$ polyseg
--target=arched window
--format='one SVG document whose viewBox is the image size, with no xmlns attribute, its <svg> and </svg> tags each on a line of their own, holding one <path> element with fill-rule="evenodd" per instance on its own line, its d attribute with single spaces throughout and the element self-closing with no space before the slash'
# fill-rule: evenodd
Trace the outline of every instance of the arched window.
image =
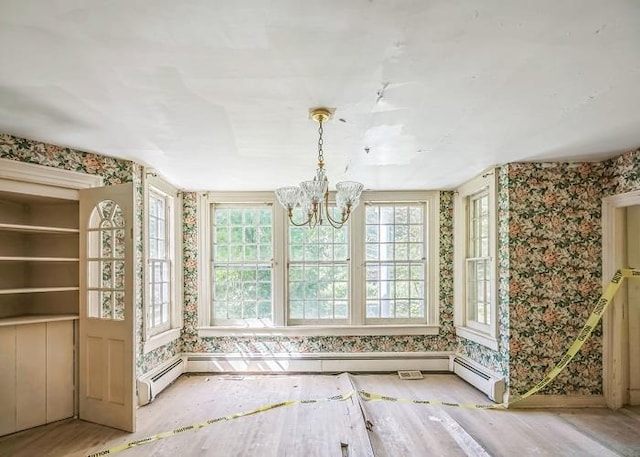
<svg viewBox="0 0 640 457">
<path fill-rule="evenodd" d="M 87 315 L 91 318 L 118 320 L 124 320 L 125 270 L 125 223 L 122 211 L 118 204 L 111 200 L 105 200 L 98 203 L 93 209 L 89 221 L 87 241 L 87 275 L 87 294 Z"/>
</svg>

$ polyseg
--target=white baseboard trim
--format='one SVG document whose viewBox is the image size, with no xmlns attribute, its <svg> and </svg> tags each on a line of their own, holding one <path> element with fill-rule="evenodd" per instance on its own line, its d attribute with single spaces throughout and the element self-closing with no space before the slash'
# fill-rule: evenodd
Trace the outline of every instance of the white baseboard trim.
<svg viewBox="0 0 640 457">
<path fill-rule="evenodd" d="M 218 354 L 186 353 L 186 372 L 239 373 L 304 373 L 371 372 L 388 372 L 402 370 L 417 370 L 431 372 L 448 372 L 451 352 L 377 353 L 331 353 L 291 354 L 287 353 L 277 354 Z"/>
<path fill-rule="evenodd" d="M 509 409 L 544 408 L 572 408 L 607 407 L 604 396 L 600 395 L 533 395 L 525 399 L 508 405 Z"/>
</svg>

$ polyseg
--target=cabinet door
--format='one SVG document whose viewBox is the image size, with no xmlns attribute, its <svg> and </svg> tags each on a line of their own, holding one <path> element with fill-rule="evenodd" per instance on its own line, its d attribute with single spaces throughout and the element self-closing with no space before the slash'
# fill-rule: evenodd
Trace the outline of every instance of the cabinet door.
<svg viewBox="0 0 640 457">
<path fill-rule="evenodd" d="M 16 326 L 16 430 L 21 430 L 37 426 L 46 423 L 46 323 L 40 323 Z"/>
<path fill-rule="evenodd" d="M 16 431 L 16 365 L 15 361 L 16 349 L 16 326 L 4 326 L 0 328 L 0 436 L 11 433 Z"/>
<path fill-rule="evenodd" d="M 46 363 L 47 367 L 46 388 L 46 423 L 72 417 L 74 410 L 74 346 L 73 321 L 47 322 L 47 332 L 46 336 L 47 344 L 47 352 Z"/>
</svg>

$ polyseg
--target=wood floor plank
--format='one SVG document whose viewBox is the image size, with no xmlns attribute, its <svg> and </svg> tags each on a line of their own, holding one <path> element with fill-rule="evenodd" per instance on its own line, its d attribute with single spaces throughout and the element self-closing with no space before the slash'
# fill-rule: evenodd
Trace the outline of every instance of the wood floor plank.
<svg viewBox="0 0 640 457">
<path fill-rule="evenodd" d="M 144 456 L 173 457 L 177 456 L 308 457 L 345 457 L 340 443 L 345 443 L 348 457 L 363 457 L 440 455 L 449 456 L 480 456 L 483 452 L 494 457 L 518 455 L 640 456 L 640 407 L 630 407 L 618 412 L 606 409 L 485 411 L 387 402 L 365 402 L 366 413 L 374 424 L 372 432 L 368 433 L 357 402 L 350 399 L 342 402 L 329 402 L 289 406 L 227 422 L 221 422 L 197 431 L 190 431 L 122 452 L 122 457 Z M 247 376 L 184 375 L 149 405 L 138 409 L 138 432 L 131 434 L 77 420 L 66 420 L 0 438 L 0 457 L 63 456 L 83 456 L 123 443 L 212 418 L 249 410 L 267 404 L 293 399 L 325 398 L 351 391 L 347 376 L 315 375 Z M 469 402 L 488 402 L 484 395 L 453 375 L 426 375 L 422 381 L 402 381 L 394 374 L 352 376 L 359 388 L 398 397 Z"/>
</svg>

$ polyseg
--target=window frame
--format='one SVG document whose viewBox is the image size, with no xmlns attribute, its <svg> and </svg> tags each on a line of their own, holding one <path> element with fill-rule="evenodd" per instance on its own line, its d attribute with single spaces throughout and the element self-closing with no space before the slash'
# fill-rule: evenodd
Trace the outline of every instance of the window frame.
<svg viewBox="0 0 640 457">
<path fill-rule="evenodd" d="M 351 320 L 350 303 L 351 303 L 352 265 L 351 259 L 352 255 L 352 240 L 351 217 L 342 229 L 346 228 L 348 231 L 346 242 L 347 247 L 346 258 L 344 261 L 335 260 L 331 261 L 298 261 L 290 259 L 290 230 L 293 226 L 289 222 L 287 218 L 285 222 L 286 228 L 283 234 L 284 238 L 285 248 L 284 252 L 286 265 L 285 272 L 285 296 L 284 303 L 287 327 L 315 326 L 319 327 L 330 326 L 348 326 Z M 290 288 L 291 284 L 289 280 L 291 264 L 305 267 L 308 265 L 345 265 L 347 272 L 347 295 L 346 300 L 348 309 L 346 318 L 342 319 L 338 318 L 329 319 L 317 318 L 319 319 L 291 318 Z M 296 222 L 302 219 L 294 214 L 294 219 Z M 330 205 L 334 205 L 335 201 L 330 198 Z M 307 227 L 295 227 L 306 231 Z M 335 213 L 332 217 L 339 218 Z"/>
<path fill-rule="evenodd" d="M 200 275 L 198 332 L 201 337 L 214 336 L 250 336 L 271 335 L 312 336 L 336 335 L 436 335 L 439 330 L 439 191 L 364 191 L 361 199 L 361 203 L 353 212 L 349 221 L 349 307 L 347 324 L 328 324 L 310 325 L 288 321 L 288 285 L 287 276 L 288 242 L 288 220 L 286 212 L 277 201 L 274 192 L 210 192 L 198 194 L 199 204 L 200 250 L 203 254 L 199 260 Z M 211 273 L 211 207 L 216 204 L 233 204 L 264 203 L 272 205 L 273 213 L 273 304 L 273 327 L 236 326 L 212 326 Z M 401 324 L 387 323 L 367 324 L 365 319 L 364 280 L 364 229 L 365 203 L 382 203 L 395 201 L 408 202 L 420 201 L 426 203 L 425 220 L 425 238 L 428 264 L 427 283 L 431 286 L 425 294 L 425 320 L 420 323 Z M 360 243 L 356 238 L 361 237 Z"/>
<path fill-rule="evenodd" d="M 259 267 L 269 264 L 271 272 L 273 286 L 273 275 L 274 271 L 273 264 L 273 251 L 272 257 L 269 261 L 257 260 L 246 263 L 236 262 L 222 262 L 218 263 L 214 260 L 212 254 L 214 244 L 210 244 L 211 251 L 207 251 L 209 262 L 210 279 L 209 284 L 213 285 L 214 268 L 216 264 L 221 265 L 234 265 L 238 267 L 247 265 Z M 220 202 L 208 205 L 210 209 L 208 222 L 211 228 L 215 226 L 215 220 L 214 213 L 211 209 L 215 206 L 222 209 L 237 208 L 249 209 L 254 208 L 267 208 L 272 209 L 272 205 L 267 203 L 257 202 L 235 203 Z M 250 319 L 226 319 L 216 318 L 215 313 L 211 310 L 211 326 L 228 326 L 232 327 L 243 326 L 247 323 L 256 321 L 254 326 L 258 325 L 260 318 Z M 214 294 L 210 294 L 210 305 L 213 310 L 214 304 Z M 271 225 L 272 235 L 271 246 L 273 246 L 273 211 L 271 211 L 272 215 L 272 227 Z M 273 307 L 273 289 L 272 291 L 272 309 Z M 273 312 L 270 321 L 273 322 Z M 211 243 L 212 237 L 208 241 Z"/>
<path fill-rule="evenodd" d="M 498 168 L 493 168 L 459 186 L 455 193 L 454 204 L 454 321 L 457 336 L 470 340 L 494 350 L 498 350 L 497 273 L 497 183 Z M 468 306 L 468 294 L 467 290 L 470 230 L 469 222 L 470 204 L 472 198 L 485 192 L 488 197 L 488 252 L 490 263 L 489 300 L 489 324 L 484 324 L 473 319 Z"/>
<path fill-rule="evenodd" d="M 181 297 L 182 287 L 181 281 L 182 275 L 181 249 L 182 245 L 181 209 L 182 205 L 181 193 L 173 186 L 163 179 L 157 176 L 154 171 L 146 169 L 143 175 L 143 280 L 144 287 L 143 334 L 143 352 L 147 353 L 179 338 L 182 325 L 182 301 Z M 151 275 L 150 270 L 149 244 L 150 238 L 149 222 L 150 212 L 150 197 L 153 193 L 165 198 L 166 204 L 166 251 L 169 262 L 169 322 L 161 327 L 150 328 L 148 315 L 151 302 L 151 296 L 149 284 Z"/>
<path fill-rule="evenodd" d="M 420 206 L 422 210 L 423 221 L 422 245 L 425 251 L 420 261 L 412 260 L 407 260 L 406 264 L 414 264 L 419 262 L 424 268 L 422 280 L 425 287 L 426 295 L 424 298 L 425 303 L 424 318 L 396 318 L 366 317 L 366 302 L 365 305 L 365 322 L 370 324 L 387 325 L 424 325 L 430 317 L 427 316 L 428 310 L 428 303 L 432 301 L 428 294 L 430 289 L 428 286 L 431 282 L 429 276 L 429 272 L 431 268 L 431 263 L 429 257 L 429 236 L 430 228 L 423 220 L 429 221 L 429 202 L 411 198 L 407 199 L 388 201 L 380 200 L 376 201 L 369 199 L 364 204 L 364 209 L 368 206 L 385 205 L 389 205 L 400 206 L 405 205 Z M 366 258 L 366 248 L 367 244 L 366 239 L 363 246 L 365 250 L 364 257 L 365 282 L 364 286 L 366 287 L 366 268 L 368 262 Z M 394 265 L 398 262 L 394 258 L 386 262 Z M 385 263 L 380 258 L 377 262 L 372 259 L 371 263 Z M 365 230 L 367 224 L 365 215 Z M 367 298 L 365 288 L 365 303 Z M 387 224 L 378 224 L 378 226 L 383 225 Z M 397 281 L 394 277 L 393 282 Z M 394 221 L 394 227 L 396 226 Z"/>
</svg>

